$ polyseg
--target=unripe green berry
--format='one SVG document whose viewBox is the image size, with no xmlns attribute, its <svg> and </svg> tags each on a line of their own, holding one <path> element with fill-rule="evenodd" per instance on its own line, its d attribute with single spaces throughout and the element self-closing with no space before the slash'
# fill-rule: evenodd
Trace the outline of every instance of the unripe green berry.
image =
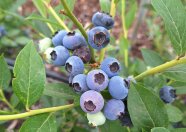
<svg viewBox="0 0 186 132">
<path fill-rule="evenodd" d="M 39 49 L 39 52 L 42 53 L 46 51 L 46 49 L 48 49 L 52 44 L 52 40 L 49 38 L 45 38 L 41 40 L 40 40 L 38 45 Z"/>
<path fill-rule="evenodd" d="M 95 127 L 102 125 L 105 123 L 106 119 L 103 113 L 101 112 L 97 112 L 99 113 L 91 114 L 87 113 L 87 118 L 89 122 L 89 124 L 93 125 Z"/>
</svg>

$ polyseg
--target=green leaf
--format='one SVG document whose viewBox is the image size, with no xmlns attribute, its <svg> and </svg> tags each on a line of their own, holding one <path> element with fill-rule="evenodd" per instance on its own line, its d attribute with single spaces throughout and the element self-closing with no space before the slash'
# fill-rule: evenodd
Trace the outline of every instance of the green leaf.
<svg viewBox="0 0 186 132">
<path fill-rule="evenodd" d="M 110 12 L 110 8 L 111 4 L 110 0 L 99 0 L 100 5 L 101 7 L 101 11 L 103 11 L 109 13 Z"/>
<path fill-rule="evenodd" d="M 42 16 L 46 17 L 47 14 L 47 9 L 43 3 L 43 2 L 42 2 L 43 0 L 33 0 L 33 3 L 34 3 L 35 7 L 38 9 L 39 12 Z M 46 1 L 46 0 L 45 0 Z M 48 1 L 48 0 L 47 0 Z"/>
<path fill-rule="evenodd" d="M 17 37 L 15 38 L 15 42 L 21 45 L 23 45 L 27 44 L 30 40 L 28 37 L 22 36 Z"/>
<path fill-rule="evenodd" d="M 185 75 L 186 77 L 186 64 L 179 64 L 181 65 L 177 65 L 175 66 L 170 68 L 163 72 L 163 76 L 164 75 L 168 78 L 173 80 L 182 82 L 186 82 Z"/>
<path fill-rule="evenodd" d="M 128 132 L 126 127 L 123 127 L 119 121 L 111 121 L 107 120 L 105 124 L 99 127 L 99 128 L 101 132 L 115 132 L 113 131 L 118 132 Z"/>
<path fill-rule="evenodd" d="M 163 18 L 166 28 L 167 31 L 170 38 L 172 42 L 173 47 L 178 55 L 181 55 L 185 53 L 186 49 L 186 14 L 185 9 L 183 5 L 180 0 L 152 0 L 152 4 L 155 9 L 158 13 Z"/>
<path fill-rule="evenodd" d="M 47 83 L 44 91 L 44 95 L 47 95 L 53 97 L 68 99 L 74 99 L 79 98 L 79 96 L 81 96 L 74 92 L 74 91 L 68 84 L 62 83 L 48 83 L 48 85 Z"/>
<path fill-rule="evenodd" d="M 164 62 L 160 56 L 155 52 L 151 50 L 147 49 L 143 49 L 141 50 L 142 54 L 142 55 L 146 64 L 149 66 L 153 67 L 163 64 Z"/>
<path fill-rule="evenodd" d="M 29 118 L 24 122 L 19 131 L 22 132 L 57 132 L 57 127 L 55 118 L 52 113 L 46 113 L 48 114 L 43 114 L 34 116 Z"/>
<path fill-rule="evenodd" d="M 171 83 L 171 87 L 172 85 L 176 90 L 176 94 L 186 94 L 186 90 L 185 85 L 186 87 L 186 82 L 176 82 L 178 81 Z"/>
<path fill-rule="evenodd" d="M 137 3 L 135 0 L 131 7 L 129 11 L 127 12 L 126 17 L 126 28 L 129 29 L 134 21 L 136 12 L 137 10 Z"/>
<path fill-rule="evenodd" d="M 45 85 L 46 76 L 45 73 L 45 68 L 43 64 L 43 62 L 41 58 L 37 52 L 32 41 L 31 41 L 23 48 L 17 57 L 14 68 L 14 70 L 13 70 L 15 78 L 13 80 L 13 89 L 16 95 L 23 103 L 26 107 L 27 108 L 33 104 L 39 99 L 43 92 Z"/>
<path fill-rule="evenodd" d="M 171 132 L 186 132 L 186 128 L 179 128 L 177 129 L 172 129 Z"/>
<path fill-rule="evenodd" d="M 171 132 L 169 130 L 163 127 L 156 127 L 152 129 L 151 128 L 151 132 Z"/>
<path fill-rule="evenodd" d="M 159 97 L 149 90 L 138 84 L 134 84 L 132 83 L 129 91 L 128 100 L 128 108 L 134 127 L 136 127 L 139 129 L 144 128 L 144 129 L 149 131 L 151 128 L 156 127 L 167 127 L 168 123 L 168 118 L 164 103 L 161 101 Z"/>
<path fill-rule="evenodd" d="M 25 19 L 28 20 L 40 20 L 40 21 L 49 23 L 58 27 L 63 28 L 60 24 L 56 23 L 56 22 L 49 19 L 43 18 L 42 16 L 35 14 L 33 14 L 29 16 Z"/>
<path fill-rule="evenodd" d="M 176 107 L 172 105 L 169 104 L 167 105 L 166 106 L 168 117 L 170 122 L 176 122 L 174 123 L 181 121 L 183 117 L 183 113 Z"/>
<path fill-rule="evenodd" d="M 8 68 L 8 66 L 5 60 L 3 55 L 1 55 L 0 58 L 0 89 L 7 88 L 9 85 L 11 78 L 11 74 Z"/>
</svg>

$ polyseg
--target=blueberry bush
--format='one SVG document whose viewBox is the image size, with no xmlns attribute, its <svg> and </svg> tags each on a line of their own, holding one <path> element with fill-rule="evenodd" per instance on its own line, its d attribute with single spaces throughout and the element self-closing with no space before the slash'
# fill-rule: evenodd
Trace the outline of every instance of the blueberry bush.
<svg viewBox="0 0 186 132">
<path fill-rule="evenodd" d="M 91 24 L 84 26 L 73 12 L 74 5 L 79 0 L 32 0 L 33 6 L 38 10 L 31 14 L 22 15 L 16 12 L 19 7 L 27 0 L 7 0 L 5 1 L 0 1 L 0 52 L 0 97 L 1 102 L 0 119 L 0 131 L 10 130 L 24 132 L 54 132 L 61 131 L 66 132 L 70 131 L 75 132 L 111 132 L 115 131 L 120 132 L 186 132 L 186 99 L 184 95 L 186 92 L 186 59 L 185 55 L 186 51 L 186 2 L 179 0 L 143 0 L 139 1 L 131 0 L 99 0 L 100 9 L 91 14 Z M 131 54 L 135 43 L 135 31 L 131 40 L 130 33 L 130 29 L 137 30 L 133 25 L 139 25 L 143 19 L 149 31 L 148 34 L 153 44 L 152 48 L 141 48 L 141 56 L 136 56 Z M 59 69 L 62 75 L 58 76 L 59 81 L 50 80 L 47 78 L 55 73 L 48 73 L 48 66 Z M 121 22 L 121 33 L 115 37 L 113 32 L 119 15 Z M 7 57 L 12 57 L 16 54 L 15 62 L 11 63 Z M 20 52 L 18 53 L 6 52 L 13 48 Z M 142 17 L 148 15 L 152 18 L 145 21 Z M 158 23 L 153 21 L 158 18 Z"/>
</svg>

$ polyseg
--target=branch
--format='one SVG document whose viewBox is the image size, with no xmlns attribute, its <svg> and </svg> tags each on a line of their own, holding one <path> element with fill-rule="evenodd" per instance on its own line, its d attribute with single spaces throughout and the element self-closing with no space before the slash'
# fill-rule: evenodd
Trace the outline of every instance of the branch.
<svg viewBox="0 0 186 132">
<path fill-rule="evenodd" d="M 179 58 L 181 59 L 177 59 L 170 61 L 158 66 L 151 69 L 147 70 L 134 78 L 137 82 L 138 81 L 142 79 L 147 76 L 156 74 L 157 73 L 163 72 L 164 71 L 169 68 L 170 68 L 179 64 L 186 64 L 186 58 Z"/>
<path fill-rule="evenodd" d="M 8 115 L 0 115 L 0 121 L 12 120 L 19 119 L 35 115 L 40 114 L 54 112 L 62 110 L 71 108 L 75 106 L 74 104 L 71 104 L 67 105 L 61 106 L 46 108 L 34 110 L 31 110 L 27 112 L 18 114 Z"/>
</svg>

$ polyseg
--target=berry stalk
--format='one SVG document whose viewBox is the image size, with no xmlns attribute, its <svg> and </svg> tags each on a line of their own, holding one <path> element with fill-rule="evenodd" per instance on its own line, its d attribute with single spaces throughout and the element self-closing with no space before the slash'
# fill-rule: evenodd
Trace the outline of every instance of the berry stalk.
<svg viewBox="0 0 186 132">
<path fill-rule="evenodd" d="M 48 9 L 51 14 L 52 16 L 53 14 L 53 16 L 59 23 L 63 28 L 69 32 L 70 30 L 69 29 L 65 24 L 56 13 L 54 9 L 45 1 L 43 1 L 43 2 Z"/>
<path fill-rule="evenodd" d="M 66 1 L 65 0 L 61 0 L 61 2 L 64 8 L 65 12 L 67 15 L 74 23 L 78 28 L 82 34 L 85 38 L 88 43 L 88 37 L 85 30 L 84 29 L 82 25 L 73 14 L 70 10 L 68 6 L 67 5 Z M 92 47 L 88 44 L 91 54 L 91 62 L 95 62 L 94 53 L 94 51 Z"/>
<path fill-rule="evenodd" d="M 128 32 L 126 27 L 126 23 L 125 20 L 126 22 L 125 15 L 125 11 L 126 5 L 125 0 L 120 1 L 122 2 L 122 9 L 121 14 L 122 12 L 121 16 L 122 20 L 123 36 L 126 40 L 128 36 Z M 128 44 L 126 44 L 127 46 L 124 46 L 124 63 L 126 67 L 128 67 Z"/>
<path fill-rule="evenodd" d="M 17 119 L 23 118 L 39 114 L 45 113 L 54 112 L 62 110 L 71 108 L 75 106 L 74 104 L 70 104 L 68 105 L 60 106 L 56 107 L 44 108 L 43 109 L 31 110 L 27 112 L 23 113 L 16 114 L 10 115 L 0 115 L 0 121 L 12 120 Z"/>
<path fill-rule="evenodd" d="M 170 68 L 179 64 L 186 64 L 186 58 L 181 58 L 177 59 L 170 61 L 158 66 L 145 71 L 146 72 L 144 72 L 140 74 L 134 78 L 137 82 L 138 81 L 142 79 L 147 76 L 157 74 L 155 73 L 160 73 L 164 71 L 169 68 Z"/>
<path fill-rule="evenodd" d="M 111 3 L 110 12 L 110 14 L 114 19 L 116 10 L 116 5 L 115 0 L 112 0 Z M 102 62 L 103 61 L 106 50 L 106 48 L 103 48 L 100 52 L 100 56 L 98 62 Z"/>
</svg>

